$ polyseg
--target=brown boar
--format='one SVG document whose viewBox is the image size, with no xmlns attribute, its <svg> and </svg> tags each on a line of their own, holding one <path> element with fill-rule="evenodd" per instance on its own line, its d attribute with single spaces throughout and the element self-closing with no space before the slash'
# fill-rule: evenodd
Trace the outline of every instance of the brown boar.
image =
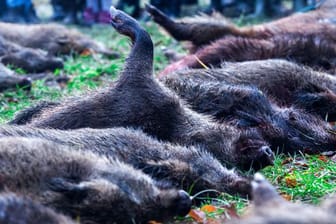
<svg viewBox="0 0 336 224">
<path fill-rule="evenodd" d="M 188 68 L 204 68 L 205 66 L 220 67 L 221 62 L 237 62 L 257 60 L 262 60 L 276 58 L 288 59 L 309 66 L 313 68 L 330 72 L 334 72 L 336 68 L 336 49 L 335 45 L 336 41 L 331 41 L 325 33 L 321 32 L 322 33 L 315 34 L 303 35 L 294 33 L 279 35 L 266 39 L 245 38 L 229 36 L 220 39 L 200 49 L 193 54 L 188 55 L 177 61 L 167 66 L 159 75 L 163 76 L 178 70 L 182 70 Z M 332 35 L 335 37 L 336 33 Z"/>
<path fill-rule="evenodd" d="M 229 23 L 223 19 L 216 21 L 204 18 L 202 19 L 196 18 L 197 22 L 184 22 L 178 23 L 171 20 L 156 8 L 148 4 L 147 9 L 153 17 L 155 21 L 162 25 L 172 35 L 179 40 L 188 40 L 193 43 L 191 54 L 172 64 L 165 69 L 161 74 L 164 75 L 176 70 L 180 70 L 186 68 L 200 68 L 204 66 L 219 66 L 220 62 L 225 61 L 239 61 L 256 60 L 274 58 L 289 58 L 298 62 L 314 67 L 334 71 L 335 67 L 335 60 L 336 26 L 331 22 L 325 22 L 335 18 L 334 12 L 336 8 L 333 3 L 326 2 L 320 9 L 306 13 L 296 14 L 282 19 L 267 23 L 243 28 L 239 28 Z"/>
<path fill-rule="evenodd" d="M 328 0 L 316 10 L 305 13 L 297 13 L 284 18 L 269 22 L 245 27 L 238 27 L 232 23 L 226 18 L 216 14 L 213 16 L 197 16 L 194 18 L 188 18 L 178 22 L 172 20 L 154 6 L 147 4 L 146 9 L 150 14 L 155 22 L 161 26 L 174 38 L 179 41 L 190 41 L 193 45 L 192 49 L 199 49 L 201 46 L 206 45 L 221 38 L 228 36 L 240 37 L 245 38 L 264 39 L 279 35 L 291 33 L 314 34 L 321 32 L 329 33 L 326 29 L 327 28 L 335 29 L 331 27 L 325 27 L 325 22 L 328 25 L 332 25 L 332 21 L 335 17 L 335 11 L 336 7 L 333 0 Z M 334 39 L 332 36 L 329 37 Z"/>
</svg>

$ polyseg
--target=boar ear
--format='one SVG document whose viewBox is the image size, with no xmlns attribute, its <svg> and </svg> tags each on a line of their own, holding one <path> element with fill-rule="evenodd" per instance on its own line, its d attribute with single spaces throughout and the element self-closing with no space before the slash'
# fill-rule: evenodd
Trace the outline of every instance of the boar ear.
<svg viewBox="0 0 336 224">
<path fill-rule="evenodd" d="M 71 199 L 81 200 L 82 199 L 86 197 L 88 193 L 88 188 L 86 187 L 84 187 L 77 183 L 74 183 L 70 181 L 63 178 L 51 178 L 49 182 L 48 181 L 48 186 L 51 191 L 58 192 L 63 194 L 67 197 Z"/>
<path fill-rule="evenodd" d="M 63 45 L 68 44 L 70 41 L 68 37 L 66 36 L 60 36 L 62 37 L 58 37 L 56 41 L 58 44 Z"/>
</svg>

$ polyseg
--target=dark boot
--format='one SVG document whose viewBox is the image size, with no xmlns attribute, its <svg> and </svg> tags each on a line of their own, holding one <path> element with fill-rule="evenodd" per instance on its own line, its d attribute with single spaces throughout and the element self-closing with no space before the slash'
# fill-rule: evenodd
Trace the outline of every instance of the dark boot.
<svg viewBox="0 0 336 224">
<path fill-rule="evenodd" d="M 64 5 L 65 16 L 63 20 L 63 23 L 66 24 L 78 24 L 77 11 L 77 5 L 76 1 L 68 1 L 63 3 Z"/>
<path fill-rule="evenodd" d="M 7 7 L 6 0 L 0 0 L 0 18 L 7 9 Z"/>
<path fill-rule="evenodd" d="M 53 16 L 51 18 L 52 21 L 60 21 L 64 19 L 65 17 L 65 15 L 64 6 L 62 5 L 60 0 L 52 0 L 51 3 L 53 10 Z"/>
</svg>

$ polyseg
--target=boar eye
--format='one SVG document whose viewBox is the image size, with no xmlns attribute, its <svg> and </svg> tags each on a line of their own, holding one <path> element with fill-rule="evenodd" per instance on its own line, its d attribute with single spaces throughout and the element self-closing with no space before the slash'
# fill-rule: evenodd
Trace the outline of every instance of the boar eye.
<svg viewBox="0 0 336 224">
<path fill-rule="evenodd" d="M 70 181 L 63 178 L 51 178 L 47 185 L 51 191 L 62 193 L 64 196 L 72 200 L 79 201 L 83 200 L 88 194 L 89 189 L 86 187 L 84 187 L 77 183 L 74 183 Z"/>
</svg>

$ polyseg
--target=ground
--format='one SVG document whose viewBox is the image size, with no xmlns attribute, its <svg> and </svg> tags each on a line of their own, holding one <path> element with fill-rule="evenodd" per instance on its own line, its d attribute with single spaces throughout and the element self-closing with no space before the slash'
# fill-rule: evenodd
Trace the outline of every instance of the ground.
<svg viewBox="0 0 336 224">
<path fill-rule="evenodd" d="M 97 40 L 102 42 L 111 48 L 121 53 L 121 59 L 109 60 L 98 55 L 92 55 L 70 56 L 66 58 L 64 69 L 54 71 L 54 76 L 63 75 L 69 75 L 70 80 L 66 86 L 46 86 L 43 80 L 34 82 L 31 92 L 28 93 L 22 90 L 8 91 L 0 94 L 0 123 L 5 123 L 13 117 L 14 113 L 42 99 L 49 100 L 56 100 L 71 95 L 79 94 L 88 90 L 108 85 L 115 79 L 122 68 L 125 57 L 129 54 L 130 46 L 128 39 L 116 33 L 111 26 L 97 25 L 91 28 L 80 28 L 83 32 Z M 274 166 L 265 168 L 261 171 L 273 184 L 277 186 L 279 191 L 286 199 L 294 201 L 300 200 L 306 203 L 319 203 L 320 199 L 327 195 L 335 192 L 336 186 L 336 168 L 335 163 L 332 158 L 320 155 L 315 156 L 303 155 L 300 154 L 293 157 L 289 157 L 285 155 L 278 156 Z M 197 207 L 191 215 L 194 218 L 187 218 L 179 219 L 175 222 L 182 223 L 186 223 L 194 221 L 213 223 L 220 218 L 224 218 L 235 214 L 234 210 L 237 209 L 238 213 L 242 213 L 249 202 L 247 199 L 235 197 L 224 194 L 220 198 L 213 200 L 207 199 L 204 204 L 212 204 L 216 206 L 207 206 L 203 207 L 204 212 L 199 212 Z M 158 72 L 167 65 L 167 61 L 163 55 L 162 48 L 167 47 L 183 53 L 183 46 L 176 42 L 154 24 L 150 21 L 142 24 L 149 31 L 155 44 L 155 71 Z M 204 214 L 208 215 L 208 221 L 204 221 Z M 23 74 L 24 71 L 17 69 L 18 72 Z M 234 205 L 234 209 L 230 208 Z"/>
</svg>

